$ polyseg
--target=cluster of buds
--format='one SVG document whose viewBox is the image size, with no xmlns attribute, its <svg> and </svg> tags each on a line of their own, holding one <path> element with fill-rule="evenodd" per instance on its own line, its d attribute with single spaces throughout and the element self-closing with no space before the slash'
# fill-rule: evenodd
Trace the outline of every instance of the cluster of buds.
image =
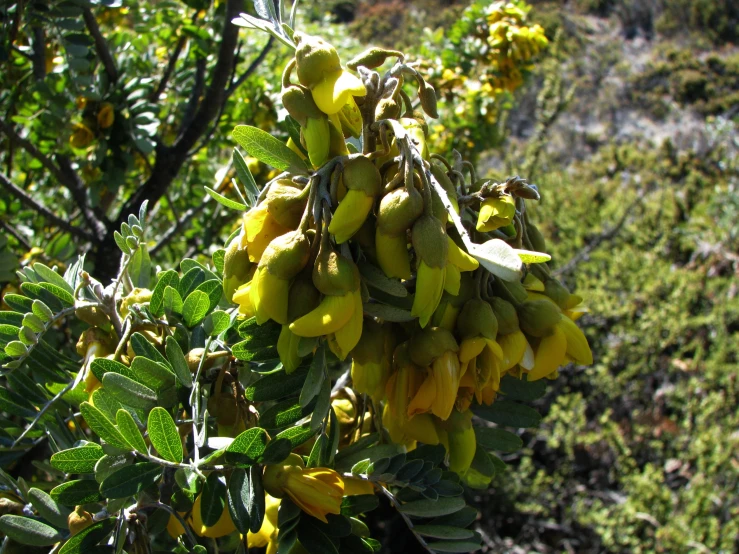
<svg viewBox="0 0 739 554">
<path fill-rule="evenodd" d="M 312 168 L 308 176 L 283 173 L 266 185 L 257 204 L 244 215 L 241 233 L 228 245 L 224 266 L 224 292 L 239 308 L 240 316 L 261 324 L 271 320 L 283 326 L 276 346 L 284 369 L 291 374 L 311 355 L 308 346 L 323 342 L 339 360 L 351 360 L 352 390 L 362 396 L 394 442 L 412 449 L 419 442 L 446 446 L 449 467 L 465 479 L 476 450 L 471 407 L 494 403 L 504 374 L 529 381 L 556 377 L 558 368 L 570 362 L 592 364 L 589 344 L 574 322 L 583 311 L 580 297 L 572 294 L 548 271 L 543 238 L 529 218 L 525 201 L 539 199 L 537 189 L 517 177 L 501 184 L 477 178 L 473 167 L 456 153 L 452 163 L 428 150 L 426 116 L 437 117 L 435 91 L 400 52 L 371 49 L 342 67 L 337 51 L 322 39 L 295 32 L 296 53 L 283 75 L 282 103 L 300 128 L 299 140 L 289 139 L 288 146 Z M 489 251 L 496 247 L 514 258 L 503 270 Z M 419 112 L 407 92 L 412 84 L 418 95 Z M 391 60 L 393 64 L 383 77 L 376 70 Z M 285 473 L 289 481 L 303 470 L 294 468 Z M 300 505 L 289 485 L 286 492 Z M 331 505 L 319 511 L 330 513 Z"/>
</svg>

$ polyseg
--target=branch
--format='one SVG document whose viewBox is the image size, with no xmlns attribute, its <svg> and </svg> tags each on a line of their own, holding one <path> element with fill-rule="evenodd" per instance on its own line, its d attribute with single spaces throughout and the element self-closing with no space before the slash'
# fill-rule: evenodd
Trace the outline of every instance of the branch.
<svg viewBox="0 0 739 554">
<path fill-rule="evenodd" d="M 9 234 L 14 237 L 25 250 L 29 251 L 33 247 L 26 240 L 16 229 L 6 222 L 0 220 L 0 226 Z"/>
<path fill-rule="evenodd" d="M 88 241 L 93 241 L 94 237 L 89 233 L 82 229 L 73 226 L 66 220 L 59 217 L 29 196 L 24 190 L 12 183 L 5 174 L 0 172 L 0 184 L 23 203 L 60 228 L 76 236 Z"/>
<path fill-rule="evenodd" d="M 94 15 L 89 8 L 83 8 L 83 17 L 87 28 L 94 40 L 97 54 L 104 66 L 107 74 L 111 82 L 115 82 L 119 76 L 114 61 L 107 43 L 105 39 L 102 35 Z"/>
<path fill-rule="evenodd" d="M 33 73 L 36 80 L 43 80 L 46 76 L 46 65 L 45 42 L 45 34 L 43 28 L 39 26 L 35 26 L 32 28 L 33 38 L 33 64 L 32 62 Z"/>
<path fill-rule="evenodd" d="M 177 62 L 186 42 L 185 36 L 184 35 L 180 37 L 170 58 L 164 73 L 159 83 L 154 92 L 150 95 L 149 100 L 155 103 L 159 98 L 159 96 L 163 93 L 174 70 Z"/>
</svg>

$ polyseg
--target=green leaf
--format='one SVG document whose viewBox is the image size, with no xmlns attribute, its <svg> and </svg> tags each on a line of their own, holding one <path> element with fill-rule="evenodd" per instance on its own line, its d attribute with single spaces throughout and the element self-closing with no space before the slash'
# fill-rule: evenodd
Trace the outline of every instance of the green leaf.
<svg viewBox="0 0 739 554">
<path fill-rule="evenodd" d="M 133 448 L 139 452 L 146 454 L 148 453 L 146 443 L 142 434 L 138 426 L 130 413 L 124 409 L 119 409 L 116 415 L 117 426 L 121 434 L 124 438 Z"/>
<path fill-rule="evenodd" d="M 102 500 L 98 484 L 95 480 L 73 480 L 62 483 L 50 491 L 50 495 L 54 500 L 68 507 L 95 502 Z"/>
<path fill-rule="evenodd" d="M 234 463 L 249 465 L 257 464 L 265 451 L 268 436 L 265 430 L 258 427 L 254 427 L 243 432 L 236 437 L 226 450 L 226 459 Z"/>
<path fill-rule="evenodd" d="M 225 249 L 221 248 L 213 252 L 212 258 L 213 260 L 213 264 L 219 274 L 223 273 L 224 266 L 225 260 Z"/>
<path fill-rule="evenodd" d="M 87 402 L 83 402 L 80 407 L 82 415 L 92 431 L 96 433 L 99 437 L 112 446 L 125 450 L 132 450 L 131 446 L 127 442 L 112 422 L 95 406 Z M 106 381 L 111 377 L 123 377 L 113 373 L 109 373 L 105 375 L 104 381 Z"/>
<path fill-rule="evenodd" d="M 473 409 L 473 413 L 481 418 L 500 425 L 517 428 L 523 428 L 534 427 L 540 424 L 541 418 L 540 414 L 532 408 L 509 401 L 498 401 L 489 406 L 478 406 Z"/>
<path fill-rule="evenodd" d="M 528 402 L 536 400 L 544 396 L 546 392 L 547 384 L 547 380 L 540 380 L 531 382 L 521 379 L 516 378 L 510 375 L 506 375 L 501 379 L 500 388 L 501 394 L 505 395 L 506 399 Z"/>
<path fill-rule="evenodd" d="M 149 414 L 147 427 L 150 439 L 152 444 L 162 458 L 171 462 L 181 463 L 183 459 L 183 450 L 180 436 L 174 421 L 169 413 L 163 407 L 154 407 Z"/>
<path fill-rule="evenodd" d="M 217 192 L 209 187 L 205 186 L 204 188 L 207 194 L 215 200 L 224 206 L 231 209 L 239 211 L 244 211 L 248 208 L 245 204 L 227 198 Z"/>
<path fill-rule="evenodd" d="M 101 381 L 106 373 L 111 372 L 120 374 L 136 380 L 135 373 L 127 366 L 117 361 L 104 358 L 95 358 L 90 365 L 90 369 L 96 378 Z"/>
<path fill-rule="evenodd" d="M 153 315 L 159 317 L 164 314 L 164 305 L 163 303 L 165 287 L 170 286 L 176 289 L 179 284 L 179 277 L 176 271 L 170 269 L 161 273 L 159 276 L 157 283 L 152 293 L 149 308 Z"/>
<path fill-rule="evenodd" d="M 331 404 L 331 383 L 329 379 L 324 379 L 321 389 L 316 399 L 316 404 L 311 419 L 311 427 L 317 429 L 320 427 L 322 422 L 326 417 Z"/>
<path fill-rule="evenodd" d="M 265 515 L 266 506 L 265 503 L 265 495 L 262 480 L 262 468 L 256 465 L 249 468 L 248 483 L 248 501 L 246 504 L 246 508 L 249 514 L 250 522 L 250 526 L 249 530 L 253 533 L 257 533 L 262 526 Z"/>
<path fill-rule="evenodd" d="M 103 386 L 116 400 L 125 405 L 133 408 L 146 410 L 151 408 L 157 404 L 157 397 L 156 393 L 147 387 L 125 376 L 113 373 L 105 373 L 103 380 Z"/>
<path fill-rule="evenodd" d="M 237 468 L 232 471 L 229 481 L 227 499 L 228 508 L 232 519 L 237 529 L 240 533 L 245 534 L 249 531 L 250 525 L 250 514 L 246 506 L 254 501 L 249 497 L 251 489 L 247 469 Z"/>
<path fill-rule="evenodd" d="M 341 514 L 348 517 L 364 514 L 373 510 L 379 506 L 379 500 L 375 494 L 366 494 L 362 495 L 347 496 L 343 498 L 341 506 Z"/>
<path fill-rule="evenodd" d="M 266 465 L 276 464 L 284 461 L 290 454 L 292 450 L 292 445 L 289 439 L 282 438 L 280 439 L 275 439 L 268 442 L 262 457 L 262 463 Z"/>
<path fill-rule="evenodd" d="M 491 239 L 482 244 L 477 244 L 470 242 L 465 244 L 470 254 L 478 260 L 489 272 L 506 281 L 516 281 L 521 278 L 523 263 L 513 248 L 507 243 L 500 239 Z"/>
<path fill-rule="evenodd" d="M 70 307 L 74 306 L 74 298 L 71 293 L 64 288 L 51 283 L 44 282 L 40 282 L 39 285 L 42 288 L 48 291 L 61 301 L 65 307 Z"/>
<path fill-rule="evenodd" d="M 162 304 L 165 313 L 181 314 L 183 309 L 183 302 L 181 296 L 177 290 L 170 286 L 166 286 L 164 290 Z"/>
<path fill-rule="evenodd" d="M 308 523 L 307 518 L 302 518 L 297 527 L 298 537 L 302 546 L 311 554 L 339 554 L 332 540 L 314 525 Z"/>
<path fill-rule="evenodd" d="M 390 458 L 400 453 L 402 449 L 398 445 L 392 444 L 382 444 L 358 450 L 354 450 L 351 454 L 336 459 L 336 467 L 337 471 L 348 471 L 359 461 L 367 459 L 371 462 L 375 462 L 384 458 Z"/>
<path fill-rule="evenodd" d="M 446 498 L 442 497 L 435 501 L 431 501 L 426 499 L 406 503 L 400 506 L 399 510 L 406 515 L 417 517 L 436 517 L 451 514 L 460 510 L 465 507 L 465 502 L 463 498 L 458 497 Z"/>
<path fill-rule="evenodd" d="M 74 289 L 66 282 L 62 276 L 45 265 L 37 262 L 33 264 L 33 269 L 42 280 L 50 283 L 66 291 L 71 295 L 74 293 Z"/>
<path fill-rule="evenodd" d="M 47 322 L 53 318 L 53 313 L 49 307 L 45 303 L 40 300 L 33 300 L 31 307 L 31 311 L 41 319 L 45 322 Z M 6 302 L 8 302 L 8 294 L 5 297 Z"/>
<path fill-rule="evenodd" d="M 474 532 L 468 529 L 464 529 L 457 527 L 445 525 L 429 525 L 415 525 L 414 530 L 421 535 L 439 539 L 456 540 L 461 540 L 470 538 L 474 536 Z"/>
<path fill-rule="evenodd" d="M 227 488 L 225 478 L 221 473 L 213 472 L 207 476 L 201 495 L 200 509 L 202 521 L 205 526 L 210 527 L 216 524 L 220 518 L 226 504 Z"/>
<path fill-rule="evenodd" d="M 28 349 L 26 345 L 22 342 L 16 340 L 10 342 L 6 345 L 4 350 L 6 355 L 13 357 L 20 357 L 25 355 L 28 353 Z"/>
<path fill-rule="evenodd" d="M 135 380 L 157 392 L 169 387 L 174 387 L 175 383 L 175 375 L 168 367 L 161 363 L 156 362 L 143 356 L 136 356 L 133 360 L 130 368 L 134 375 Z"/>
<path fill-rule="evenodd" d="M 55 468 L 66 473 L 93 473 L 95 465 L 104 454 L 102 447 L 94 443 L 90 443 L 86 445 L 65 450 L 56 453 L 51 456 L 50 461 L 51 465 Z"/>
<path fill-rule="evenodd" d="M 231 323 L 231 317 L 225 311 L 217 310 L 209 314 L 205 319 L 203 323 L 204 330 L 208 336 L 215 337 L 219 335 L 228 329 Z"/>
<path fill-rule="evenodd" d="M 259 195 L 259 190 L 245 160 L 237 148 L 234 148 L 233 153 L 233 164 L 239 181 L 244 188 L 249 206 L 254 206 Z"/>
<path fill-rule="evenodd" d="M 468 553 L 476 551 L 481 548 L 481 542 L 463 541 L 449 541 L 447 542 L 441 541 L 431 542 L 426 545 L 435 552 L 454 553 Z"/>
<path fill-rule="evenodd" d="M 324 381 L 326 377 L 326 363 L 325 348 L 322 344 L 317 349 L 311 363 L 309 370 L 302 387 L 300 395 L 300 406 L 307 407 L 320 392 Z"/>
<path fill-rule="evenodd" d="M 393 296 L 400 297 L 404 297 L 408 296 L 407 289 L 401 284 L 400 280 L 388 278 L 379 268 L 365 261 L 362 261 L 356 265 L 367 283 Z"/>
<path fill-rule="evenodd" d="M 56 527 L 64 529 L 67 525 L 67 518 L 72 511 L 58 503 L 50 496 L 45 492 L 37 488 L 31 488 L 28 493 L 28 497 L 31 503 L 41 517 L 49 522 Z"/>
<path fill-rule="evenodd" d="M 195 290 L 187 296 L 184 302 L 182 314 L 186 325 L 191 328 L 201 322 L 207 314 L 210 308 L 210 299 L 207 293 L 197 290 Z"/>
<path fill-rule="evenodd" d="M 523 445 L 523 441 L 519 436 L 504 429 L 498 428 L 487 428 L 475 427 L 475 431 L 477 444 L 488 450 L 493 450 L 505 452 L 517 452 Z"/>
<path fill-rule="evenodd" d="M 110 518 L 94 524 L 75 535 L 69 538 L 59 551 L 58 554 L 85 554 L 90 551 L 92 547 L 96 545 L 100 542 L 112 532 L 116 525 L 116 518 Z"/>
<path fill-rule="evenodd" d="M 201 284 L 205 281 L 205 271 L 201 268 L 197 266 L 192 266 L 183 276 L 177 289 L 181 297 L 185 298 Z"/>
<path fill-rule="evenodd" d="M 470 506 L 465 506 L 463 509 L 453 514 L 434 519 L 429 522 L 430 525 L 443 525 L 452 526 L 460 528 L 464 528 L 469 526 L 477 519 L 478 513 L 476 509 Z"/>
<path fill-rule="evenodd" d="M 131 339 L 131 345 L 136 356 L 143 356 L 152 360 L 156 361 L 169 367 L 169 364 L 164 356 L 149 342 L 145 336 L 138 332 L 132 334 Z"/>
<path fill-rule="evenodd" d="M 312 429 L 309 424 L 303 424 L 305 425 L 289 428 L 277 434 L 274 440 L 276 440 L 284 438 L 290 441 L 293 449 L 303 444 L 312 438 L 316 433 L 316 431 Z"/>
<path fill-rule="evenodd" d="M 292 399 L 288 399 L 272 406 L 260 415 L 259 422 L 262 427 L 269 430 L 280 429 L 295 423 L 307 415 L 312 411 L 310 406 L 302 407 Z"/>
<path fill-rule="evenodd" d="M 24 398 L 11 390 L 4 388 L 0 388 L 0 410 L 12 415 L 30 418 L 36 416 L 36 411 L 30 403 Z"/>
<path fill-rule="evenodd" d="M 132 465 L 126 466 L 116 471 L 104 479 L 100 487 L 101 494 L 106 498 L 114 499 L 119 498 L 124 498 L 135 495 L 157 482 L 161 476 L 163 469 L 161 465 L 151 462 L 142 462 Z"/>
<path fill-rule="evenodd" d="M 134 287 L 145 289 L 149 287 L 151 276 L 151 262 L 148 250 L 144 244 L 141 244 L 133 254 L 128 265 L 128 273 Z"/>
<path fill-rule="evenodd" d="M 14 515 L 3 515 L 0 519 L 0 531 L 15 541 L 21 544 L 33 546 L 50 546 L 58 542 L 62 539 L 62 535 L 54 528 L 40 521 L 26 517 Z"/>
<path fill-rule="evenodd" d="M 264 163 L 282 171 L 303 175 L 307 174 L 307 167 L 303 160 L 294 152 L 279 140 L 270 134 L 255 127 L 240 125 L 233 130 L 233 136 L 237 143 L 251 156 L 256 158 Z"/>
<path fill-rule="evenodd" d="M 169 362 L 171 364 L 178 379 L 184 386 L 191 388 L 193 383 L 191 373 L 181 348 L 176 339 L 172 336 L 168 336 L 165 345 L 165 352 Z"/>
<path fill-rule="evenodd" d="M 277 400 L 295 394 L 301 389 L 306 378 L 306 371 L 299 369 L 288 375 L 283 371 L 279 371 L 265 376 L 246 388 L 245 395 L 248 400 L 254 402 Z"/>
<path fill-rule="evenodd" d="M 551 255 L 544 253 L 534 251 L 518 249 L 514 249 L 515 253 L 518 255 L 522 262 L 526 264 L 541 263 L 549 262 L 551 259 Z"/>
<path fill-rule="evenodd" d="M 217 307 L 223 292 L 222 282 L 217 279 L 211 279 L 204 282 L 197 287 L 196 290 L 207 294 L 210 302 L 209 311 Z"/>
</svg>

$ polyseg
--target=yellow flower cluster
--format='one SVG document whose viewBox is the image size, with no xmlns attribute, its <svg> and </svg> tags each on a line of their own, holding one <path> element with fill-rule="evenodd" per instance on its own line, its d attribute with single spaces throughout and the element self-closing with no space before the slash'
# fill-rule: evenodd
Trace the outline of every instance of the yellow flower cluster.
<svg viewBox="0 0 739 554">
<path fill-rule="evenodd" d="M 416 81 L 422 108 L 428 115 L 436 112 L 434 90 L 395 52 L 374 51 L 349 63 L 349 67 L 359 68 L 364 82 L 342 67 L 336 49 L 318 38 L 296 33 L 296 54 L 283 75 L 283 104 L 300 126 L 300 140 L 287 143 L 313 170 L 308 176 L 285 173 L 268 183 L 257 204 L 244 214 L 241 232 L 228 247 L 224 264 L 224 291 L 239 308 L 239 315 L 261 324 L 271 320 L 282 326 L 276 348 L 286 373 L 295 371 L 308 353 L 300 346 L 317 337 L 341 360 L 350 359 L 353 392 L 366 395 L 393 441 L 410 449 L 418 443 L 445 445 L 449 467 L 465 478 L 477 448 L 470 407 L 494 403 L 504 374 L 531 381 L 555 376 L 559 367 L 569 362 L 593 363 L 588 343 L 574 321 L 581 312 L 579 297 L 569 294 L 542 263 L 522 266 L 513 281 L 494 275 L 477 249 L 485 241 L 508 243 L 536 252 L 544 250 L 541 235 L 525 214 L 525 199 L 539 197 L 528 185 L 493 185 L 484 179 L 465 184 L 462 161 L 454 167 L 427 149 L 428 127 L 423 113 L 413 110 L 402 87 L 406 74 Z M 275 470 L 268 491 L 275 496 L 289 496 L 302 510 L 321 519 L 339 509 L 343 484 L 339 476 L 326 468 L 306 469 L 296 460 Z M 401 58 L 383 84 L 373 83 L 367 68 L 380 67 L 388 57 Z M 359 136 L 363 152 L 353 151 Z"/>
</svg>

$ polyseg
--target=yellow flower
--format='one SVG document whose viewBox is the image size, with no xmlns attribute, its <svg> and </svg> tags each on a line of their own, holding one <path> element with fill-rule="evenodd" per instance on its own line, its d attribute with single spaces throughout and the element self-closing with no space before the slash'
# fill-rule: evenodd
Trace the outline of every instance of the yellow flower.
<svg viewBox="0 0 739 554">
<path fill-rule="evenodd" d="M 115 116 L 114 111 L 112 104 L 106 102 L 101 104 L 100 108 L 97 114 L 97 121 L 99 128 L 106 129 L 112 126 L 114 121 Z"/>
<path fill-rule="evenodd" d="M 353 101 L 354 96 L 366 96 L 366 88 L 360 79 L 343 69 L 327 73 L 323 77 L 312 89 L 313 98 L 316 104 L 321 111 L 329 115 L 335 114 L 341 111 L 348 102 Z"/>
<path fill-rule="evenodd" d="M 198 495 L 193 505 L 191 513 L 188 519 L 189 525 L 198 536 L 212 538 L 220 538 L 235 532 L 236 528 L 233 522 L 227 505 L 224 505 L 223 511 L 218 521 L 212 527 L 205 526 L 202 520 L 201 509 L 201 495 Z"/>
<path fill-rule="evenodd" d="M 291 230 L 279 224 L 269 212 L 267 203 L 263 202 L 250 210 L 244 215 L 242 239 L 242 245 L 247 248 L 249 260 L 252 262 L 259 262 L 264 251 L 273 239 Z"/>
<path fill-rule="evenodd" d="M 429 412 L 443 420 L 447 419 L 451 413 L 456 401 L 461 375 L 461 367 L 457 353 L 459 348 L 453 336 L 443 328 L 429 328 L 413 336 L 409 344 L 409 353 L 412 361 L 422 367 L 426 367 L 426 377 L 408 406 L 408 416 Z"/>
<path fill-rule="evenodd" d="M 489 198 L 485 199 L 480 208 L 476 229 L 482 232 L 488 232 L 509 225 L 513 219 L 516 210 L 514 197 L 507 195 L 496 198 Z"/>
<path fill-rule="evenodd" d="M 435 267 L 427 265 L 423 260 L 418 265 L 416 288 L 413 304 L 411 310 L 412 317 L 418 317 L 420 326 L 425 328 L 439 303 L 443 291 L 446 272 L 444 267 Z"/>
<path fill-rule="evenodd" d="M 266 554 L 277 554 L 278 542 L 278 529 L 277 525 L 278 519 L 278 511 L 281 500 L 265 493 L 265 515 L 261 527 L 257 533 L 247 532 L 247 544 L 249 548 L 256 548 L 267 547 Z"/>
<path fill-rule="evenodd" d="M 395 236 L 386 234 L 378 227 L 375 233 L 375 245 L 377 261 L 379 266 L 386 275 L 391 278 L 398 278 L 406 280 L 411 279 L 411 273 L 410 260 L 407 246 L 408 242 L 405 233 Z"/>
<path fill-rule="evenodd" d="M 344 492 L 344 482 L 341 476 L 334 470 L 327 468 L 305 468 L 302 459 L 296 454 L 291 454 L 282 465 L 266 465 L 263 481 L 265 489 L 271 495 L 281 499 L 286 495 L 305 513 L 327 523 L 326 514 L 339 514 Z"/>
<path fill-rule="evenodd" d="M 392 326 L 388 323 L 380 324 L 371 319 L 364 323 L 361 337 L 357 345 L 352 351 L 352 364 L 351 373 L 354 391 L 360 394 L 368 394 L 376 403 L 380 401 L 384 395 L 386 385 L 390 371 L 394 342 Z"/>
<path fill-rule="evenodd" d="M 239 306 L 239 318 L 243 318 L 247 319 L 255 316 L 255 311 L 253 303 L 251 299 L 251 292 L 252 280 L 240 286 L 234 293 L 231 301 Z"/>
<path fill-rule="evenodd" d="M 528 375 L 528 381 L 535 381 L 545 377 L 556 371 L 559 367 L 565 363 L 565 359 L 567 348 L 567 337 L 562 329 L 559 325 L 555 325 L 551 334 L 542 338 L 535 352 L 534 365 Z"/>
<path fill-rule="evenodd" d="M 298 348 L 300 341 L 300 337 L 291 332 L 288 325 L 284 324 L 282 327 L 277 343 L 277 351 L 284 368 L 287 374 L 291 374 L 301 364 L 301 359 L 298 354 Z"/>
<path fill-rule="evenodd" d="M 461 279 L 461 272 L 466 272 L 473 271 L 479 267 L 479 262 L 463 250 L 453 241 L 451 237 L 447 236 L 447 242 L 448 246 L 447 255 L 447 263 L 445 270 L 444 290 L 455 296 L 459 294 Z"/>
<path fill-rule="evenodd" d="M 83 123 L 75 123 L 73 129 L 73 131 L 69 139 L 70 145 L 75 148 L 84 148 L 90 144 L 94 138 L 93 132 Z"/>
<path fill-rule="evenodd" d="M 449 469 L 461 475 L 465 473 L 469 468 L 475 455 L 477 445 L 475 433 L 471 421 L 472 415 L 470 411 L 461 412 L 454 410 L 447 421 L 439 425 L 445 432 L 440 434 L 442 437 L 442 441 L 448 453 L 448 463 Z"/>
</svg>

